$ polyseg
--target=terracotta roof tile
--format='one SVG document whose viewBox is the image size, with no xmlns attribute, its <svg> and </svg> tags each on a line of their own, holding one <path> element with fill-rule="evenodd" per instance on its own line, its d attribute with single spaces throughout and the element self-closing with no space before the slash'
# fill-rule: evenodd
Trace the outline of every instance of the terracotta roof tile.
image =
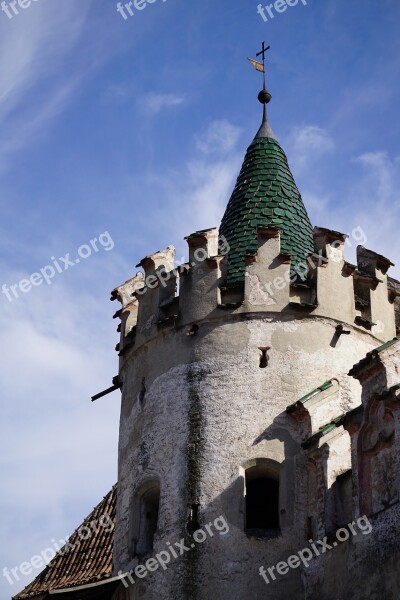
<svg viewBox="0 0 400 600">
<path fill-rule="evenodd" d="M 77 530 L 69 537 L 68 546 L 63 547 L 68 551 L 64 553 L 62 548 L 42 572 L 24 590 L 14 597 L 14 600 L 21 600 L 35 597 L 53 590 L 73 587 L 106 580 L 112 576 L 112 558 L 114 535 L 114 529 L 107 525 L 104 519 L 105 515 L 110 518 L 109 523 L 115 524 L 117 488 L 116 484 L 99 505 L 98 504 Z M 87 526 L 94 521 L 100 525 L 90 528 L 94 533 L 85 541 L 79 531 L 83 526 Z M 103 522 L 108 526 L 101 526 L 100 517 L 103 517 Z"/>
</svg>

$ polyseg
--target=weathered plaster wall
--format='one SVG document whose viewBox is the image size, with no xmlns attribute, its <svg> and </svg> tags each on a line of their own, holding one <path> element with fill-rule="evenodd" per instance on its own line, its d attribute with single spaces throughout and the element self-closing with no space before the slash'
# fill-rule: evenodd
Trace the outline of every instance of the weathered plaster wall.
<svg viewBox="0 0 400 600">
<path fill-rule="evenodd" d="M 248 257 L 244 289 L 224 288 L 225 259 L 217 254 L 218 231 L 214 229 L 189 235 L 189 263 L 180 270 L 178 296 L 174 273 L 165 285 L 157 282 L 158 272 L 172 273 L 175 251 L 170 247 L 142 260 L 145 280 L 153 282 L 142 292 L 134 291 L 144 283 L 140 274 L 113 292 L 113 297 L 122 300 L 119 380 L 123 386 L 119 450 L 119 497 L 114 555 L 115 573 L 131 569 L 149 557 L 131 557 L 129 534 L 134 494 L 143 483 L 156 477 L 161 481 L 161 506 L 152 557 L 183 537 L 190 547 L 192 528 L 207 525 L 222 515 L 230 525 L 227 535 L 214 534 L 174 561 L 164 570 L 159 569 L 131 586 L 130 598 L 177 600 L 228 600 L 254 599 L 289 600 L 320 599 L 318 588 L 322 580 L 326 600 L 342 600 L 329 589 L 349 590 L 351 579 L 341 587 L 335 582 L 335 562 L 330 556 L 315 573 L 295 568 L 268 587 L 259 574 L 260 566 L 271 567 L 307 546 L 310 535 L 325 535 L 327 513 L 333 521 L 332 489 L 336 476 L 348 470 L 357 453 L 350 445 L 350 434 L 342 429 L 327 436 L 315 457 L 303 450 L 300 443 L 321 426 L 361 404 L 361 384 L 347 375 L 350 368 L 371 350 L 395 336 L 394 308 L 387 287 L 387 260 L 360 247 L 357 267 L 344 261 L 344 236 L 323 229 L 315 230 L 316 262 L 305 285 L 290 285 L 290 258 L 280 254 L 280 232 L 266 228 L 259 231 L 259 249 L 255 257 Z M 280 535 L 268 539 L 251 536 L 244 530 L 244 471 L 256 459 L 267 459 L 280 466 Z M 322 396 L 313 403 L 314 416 L 298 420 L 286 412 L 285 408 L 330 379 L 337 378 L 335 393 L 325 404 Z M 335 551 L 339 570 L 345 550 L 341 547 Z M 348 550 L 355 564 L 362 554 Z M 355 600 L 365 600 L 363 595 L 352 594 Z M 262 352 L 267 366 L 261 369 Z"/>
<path fill-rule="evenodd" d="M 138 584 L 135 593 L 146 599 L 167 598 L 202 600 L 212 598 L 231 599 L 233 589 L 239 598 L 266 598 L 266 585 L 258 573 L 260 565 L 271 566 L 305 545 L 308 510 L 307 469 L 298 428 L 285 411 L 286 407 L 333 376 L 337 376 L 346 391 L 351 387 L 348 369 L 377 344 L 371 336 L 354 328 L 351 336 L 343 336 L 334 347 L 330 344 L 335 333 L 336 321 L 307 318 L 297 320 L 272 314 L 231 316 L 230 321 L 200 323 L 197 335 L 187 337 L 185 328 L 164 333 L 131 353 L 125 360 L 121 374 L 123 385 L 119 456 L 119 493 L 115 553 L 115 572 L 132 568 L 136 563 L 128 555 L 128 538 L 130 514 L 134 492 L 142 482 L 156 475 L 161 481 L 161 502 L 158 532 L 153 555 L 186 535 L 189 507 L 198 502 L 200 526 L 222 515 L 227 518 L 230 530 L 226 536 L 216 535 L 175 561 L 166 571 L 157 571 Z M 250 538 L 244 531 L 244 491 L 243 466 L 253 458 L 270 458 L 282 464 L 281 485 L 281 536 L 271 540 Z M 272 598 L 294 598 L 302 587 L 300 570 L 295 570 L 268 591 Z M 344 393 L 345 402 L 339 411 L 351 408 L 360 401 L 359 385 L 356 381 L 356 396 Z M 268 367 L 260 369 L 260 347 L 268 347 Z M 147 391 L 142 399 L 143 384 Z"/>
</svg>

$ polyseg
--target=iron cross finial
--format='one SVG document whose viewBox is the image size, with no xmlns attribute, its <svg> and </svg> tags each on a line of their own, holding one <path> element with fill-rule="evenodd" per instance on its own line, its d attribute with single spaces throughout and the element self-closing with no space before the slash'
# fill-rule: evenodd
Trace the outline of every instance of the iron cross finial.
<svg viewBox="0 0 400 600">
<path fill-rule="evenodd" d="M 270 49 L 270 46 L 266 47 L 265 44 L 264 40 L 262 43 L 262 48 L 260 52 L 258 53 L 257 53 L 256 57 L 262 56 L 263 72 L 263 90 L 267 89 L 266 88 L 265 66 L 265 56 L 266 52 Z"/>
<path fill-rule="evenodd" d="M 270 49 L 270 46 L 266 47 L 265 48 L 265 43 L 263 40 L 262 44 L 262 48 L 260 52 L 256 55 L 257 57 L 262 55 L 263 64 L 265 61 L 265 56 L 266 52 Z"/>
</svg>

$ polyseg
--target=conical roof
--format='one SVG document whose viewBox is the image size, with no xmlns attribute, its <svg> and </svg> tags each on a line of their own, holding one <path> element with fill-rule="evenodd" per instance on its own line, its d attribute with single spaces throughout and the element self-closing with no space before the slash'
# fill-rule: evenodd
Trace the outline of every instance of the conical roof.
<svg viewBox="0 0 400 600">
<path fill-rule="evenodd" d="M 221 223 L 220 234 L 225 237 L 230 247 L 228 256 L 227 285 L 233 287 L 243 284 L 245 272 L 245 256 L 256 254 L 258 247 L 257 226 L 279 228 L 281 233 L 281 253 L 290 255 L 292 259 L 291 268 L 293 272 L 297 273 L 300 279 L 304 278 L 304 268 L 299 270 L 299 264 L 304 262 L 306 256 L 313 252 L 313 229 L 301 196 L 289 167 L 287 157 L 269 127 L 265 109 L 263 122 L 256 136 L 248 149 L 238 178 Z"/>
</svg>

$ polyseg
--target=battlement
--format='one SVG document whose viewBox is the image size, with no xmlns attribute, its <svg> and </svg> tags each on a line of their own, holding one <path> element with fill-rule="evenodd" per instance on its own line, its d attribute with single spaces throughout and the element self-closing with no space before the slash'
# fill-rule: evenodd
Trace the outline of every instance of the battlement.
<svg viewBox="0 0 400 600">
<path fill-rule="evenodd" d="M 387 272 L 392 264 L 388 259 L 361 246 L 357 247 L 357 267 L 345 261 L 346 234 L 318 227 L 314 228 L 314 253 L 308 254 L 293 272 L 291 256 L 281 251 L 281 230 L 277 227 L 258 227 L 257 231 L 258 247 L 254 254 L 245 256 L 244 281 L 242 285 L 228 286 L 226 276 L 230 249 L 225 239 L 219 237 L 217 228 L 195 232 L 187 237 L 189 261 L 179 266 L 175 265 L 175 250 L 172 246 L 145 257 L 137 266 L 144 269 L 112 292 L 112 300 L 118 299 L 123 307 L 114 316 L 121 318 L 121 339 L 118 349 L 122 355 L 133 346 L 138 347 L 168 328 L 178 329 L 187 328 L 190 335 L 193 325 L 208 320 L 224 320 L 246 314 L 283 314 L 285 318 L 300 319 L 307 317 L 330 319 L 336 322 L 336 343 L 341 335 L 352 333 L 345 328 L 355 328 L 370 333 L 376 340 L 386 342 L 396 335 L 393 286 L 389 288 Z"/>
</svg>

